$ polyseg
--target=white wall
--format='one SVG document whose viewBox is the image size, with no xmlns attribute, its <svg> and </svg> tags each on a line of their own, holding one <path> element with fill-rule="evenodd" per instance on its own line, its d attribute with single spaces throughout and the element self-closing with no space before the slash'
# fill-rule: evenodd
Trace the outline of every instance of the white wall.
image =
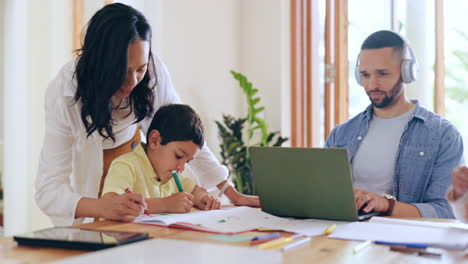
<svg viewBox="0 0 468 264">
<path fill-rule="evenodd" d="M 3 111 L 4 102 L 3 104 L 4 92 L 3 79 L 4 63 L 2 63 L 4 58 L 3 46 L 4 38 L 4 31 L 5 9 L 5 4 L 3 0 L 1 0 L 0 3 L 0 152 L 4 151 L 3 150 L 2 146 L 4 135 L 4 128 L 3 119 L 1 118 L 3 115 Z M 0 172 L 2 169 L 2 154 L 0 154 Z"/>
<path fill-rule="evenodd" d="M 418 99 L 421 105 L 432 111 L 434 110 L 434 71 L 435 49 L 434 14 L 434 6 L 431 1 L 421 0 L 406 1 L 407 32 L 406 33 L 409 42 L 416 53 L 419 64 L 419 74 L 418 79 L 415 83 L 408 85 L 407 90 L 408 99 Z M 413 15 L 417 12 L 417 16 Z"/>
<path fill-rule="evenodd" d="M 29 155 L 25 155 L 28 148 L 27 101 L 27 81 L 24 77 L 27 59 L 26 53 L 13 54 L 12 50 L 18 50 L 25 51 L 27 40 L 27 4 L 25 0 L 21 0 L 15 1 L 11 0 L 5 2 L 5 10 L 7 10 L 5 16 L 5 61 L 4 65 L 8 65 L 4 74 L 4 87 L 15 87 L 15 89 L 5 89 L 4 93 L 5 99 L 5 108 L 4 123 L 17 129 L 17 133 L 9 129 L 5 131 L 5 141 L 4 150 L 5 154 L 4 183 L 5 190 L 4 197 L 4 213 L 5 235 L 9 235 L 16 231 L 21 231 L 27 228 L 28 210 L 29 186 L 27 178 L 28 170 L 22 163 L 28 161 Z M 26 195 L 16 196 L 13 193 L 19 193 L 20 189 Z M 14 30 L 11 25 L 15 25 Z M 14 220 L 13 216 L 18 217 Z M 16 212 L 13 211 L 15 206 Z"/>
<path fill-rule="evenodd" d="M 169 69 L 175 86 L 183 101 L 193 106 L 201 116 L 205 126 L 207 143 L 217 156 L 219 152 L 216 126 L 213 120 L 221 120 L 222 113 L 243 116 L 246 112 L 245 99 L 241 89 L 228 71 L 232 69 L 245 73 L 259 90 L 266 109 L 265 117 L 272 130 L 278 130 L 286 123 L 281 117 L 282 102 L 289 100 L 281 96 L 289 86 L 288 25 L 282 25 L 288 22 L 288 0 L 199 0 L 195 1 L 175 0 L 133 0 L 128 2 L 145 13 L 153 27 L 153 49 L 163 58 Z M 33 197 L 33 187 L 44 131 L 43 97 L 48 83 L 64 63 L 71 58 L 72 20 L 72 0 L 49 0 L 45 1 L 25 0 L 4 0 L 6 13 L 5 20 L 5 52 L 4 87 L 15 87 L 5 89 L 5 104 L 4 123 L 8 124 L 5 134 L 5 154 L 6 158 L 5 179 L 5 219 L 6 235 L 37 229 L 49 225 L 48 219 L 37 209 Z M 102 5 L 102 1 L 85 0 L 85 23 Z"/>
<path fill-rule="evenodd" d="M 4 125 L 3 119 L 4 105 L 4 84 L 3 86 L 4 80 L 3 76 L 4 68 L 4 62 L 3 64 L 4 58 L 4 31 L 5 9 L 5 4 L 3 0 L 0 0 L 0 184 L 2 184 L 3 164 L 3 157 Z"/>
<path fill-rule="evenodd" d="M 231 0 L 227 1 L 207 0 L 190 1 L 178 0 L 162 0 L 161 5 L 160 32 L 155 32 L 154 36 L 159 46 L 156 50 L 165 61 L 172 75 L 173 82 L 183 101 L 193 106 L 201 116 L 205 127 L 207 144 L 219 158 L 219 141 L 214 120 L 222 120 L 222 114 L 230 114 L 238 117 L 246 115 L 247 106 L 243 92 L 229 71 L 234 70 L 245 74 L 259 91 L 262 100 L 260 104 L 266 106 L 265 118 L 272 131 L 281 130 L 283 123 L 288 123 L 289 116 L 282 118 L 284 98 L 289 103 L 288 96 L 281 96 L 283 90 L 288 90 L 289 84 L 289 9 L 288 0 Z M 147 15 L 150 20 L 155 21 L 154 17 Z M 289 135 L 289 131 L 284 131 L 284 135 Z"/>
<path fill-rule="evenodd" d="M 162 31 L 154 37 L 160 38 L 161 44 L 159 53 L 167 65 L 172 76 L 174 84 L 183 102 L 193 106 L 200 115 L 205 127 L 206 140 L 209 147 L 217 154 L 218 150 L 217 130 L 213 120 L 221 120 L 222 113 L 231 114 L 239 116 L 242 111 L 241 90 L 233 80 L 229 72 L 232 69 L 239 69 L 240 36 L 239 0 L 233 0 L 224 1 L 212 0 L 187 1 L 182 0 L 163 1 L 163 10 Z"/>
<path fill-rule="evenodd" d="M 46 1 L 22 0 L 5 0 L 5 7 L 6 12 L 5 21 L 5 57 L 4 64 L 9 66 L 4 68 L 5 105 L 4 122 L 9 125 L 5 127 L 5 171 L 4 175 L 5 189 L 5 234 L 9 235 L 47 226 L 51 223 L 40 211 L 34 203 L 33 188 L 39 154 L 42 144 L 44 132 L 44 115 L 43 111 L 44 95 L 48 83 L 64 63 L 71 58 L 71 1 L 52 0 Z"/>
<path fill-rule="evenodd" d="M 287 26 L 289 21 L 288 8 L 287 1 L 277 0 L 245 0 L 240 2 L 241 4 L 240 22 L 241 26 L 239 38 L 240 44 L 240 67 L 236 70 L 241 72 L 246 75 L 253 84 L 255 88 L 259 88 L 260 105 L 265 106 L 264 117 L 271 131 L 277 131 L 281 130 L 282 124 L 282 113 L 284 109 L 282 103 L 282 89 L 289 87 L 289 72 L 288 67 L 282 67 L 289 64 L 289 28 L 285 29 L 283 25 Z M 242 94 L 242 101 L 246 97 Z"/>
</svg>

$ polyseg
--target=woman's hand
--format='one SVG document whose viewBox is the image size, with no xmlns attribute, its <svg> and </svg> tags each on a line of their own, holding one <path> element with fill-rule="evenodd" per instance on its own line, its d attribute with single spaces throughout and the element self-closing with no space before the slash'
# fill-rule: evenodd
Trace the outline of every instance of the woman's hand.
<svg viewBox="0 0 468 264">
<path fill-rule="evenodd" d="M 232 198 L 228 196 L 233 203 L 234 205 L 239 206 L 260 207 L 260 201 L 258 196 L 254 196 L 241 194 L 237 192 L 235 193 L 237 194 L 231 195 L 234 197 Z"/>
<path fill-rule="evenodd" d="M 103 196 L 97 200 L 100 213 L 99 217 L 111 220 L 115 220 L 127 222 L 131 222 L 138 216 L 142 214 L 147 205 L 142 195 L 138 194 L 131 193 L 127 193 L 119 195 L 115 193 L 107 193 Z"/>
<path fill-rule="evenodd" d="M 389 201 L 386 199 L 374 193 L 366 191 L 367 190 L 358 189 L 354 189 L 354 196 L 357 210 L 362 209 L 366 213 L 368 213 L 372 211 L 381 212 L 386 212 L 388 209 L 389 205 Z"/>
</svg>

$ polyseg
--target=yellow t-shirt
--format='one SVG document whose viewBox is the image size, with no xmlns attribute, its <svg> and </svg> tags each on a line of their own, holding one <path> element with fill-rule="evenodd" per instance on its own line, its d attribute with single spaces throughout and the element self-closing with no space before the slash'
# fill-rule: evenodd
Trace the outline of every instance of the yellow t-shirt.
<svg viewBox="0 0 468 264">
<path fill-rule="evenodd" d="M 124 193 L 126 188 L 130 188 L 135 193 L 141 194 L 146 198 L 151 198 L 166 197 L 178 192 L 177 186 L 173 178 L 163 185 L 155 172 L 145 152 L 145 147 L 144 143 L 140 143 L 133 152 L 125 154 L 115 159 L 110 166 L 104 185 L 102 195 L 103 195 L 109 192 L 114 192 L 118 194 Z M 191 193 L 195 187 L 195 183 L 191 179 L 184 177 L 180 179 L 185 192 Z"/>
</svg>

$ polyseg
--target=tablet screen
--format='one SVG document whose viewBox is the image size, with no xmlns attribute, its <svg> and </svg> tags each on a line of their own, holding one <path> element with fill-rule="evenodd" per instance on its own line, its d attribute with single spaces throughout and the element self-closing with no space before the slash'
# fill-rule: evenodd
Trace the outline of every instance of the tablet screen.
<svg viewBox="0 0 468 264">
<path fill-rule="evenodd" d="M 149 238 L 147 233 L 126 232 L 114 231 L 98 231 L 64 227 L 52 227 L 54 228 L 45 229 L 20 235 L 14 237 L 17 242 L 22 245 L 51 246 L 73 248 L 73 245 L 79 245 L 79 248 L 86 248 L 85 245 L 94 245 L 94 248 L 104 248 L 124 244 Z"/>
</svg>

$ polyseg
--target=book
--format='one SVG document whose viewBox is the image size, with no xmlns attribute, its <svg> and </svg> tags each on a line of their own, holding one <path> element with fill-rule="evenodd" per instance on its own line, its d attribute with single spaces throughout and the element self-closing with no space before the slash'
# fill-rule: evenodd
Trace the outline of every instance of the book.
<svg viewBox="0 0 468 264">
<path fill-rule="evenodd" d="M 267 227 L 280 225 L 289 220 L 268 214 L 258 209 L 247 207 L 234 207 L 236 208 L 205 211 L 193 211 L 181 214 L 160 214 L 142 215 L 136 218 L 134 222 L 138 223 L 164 226 L 194 230 L 205 232 L 224 234 L 235 234 L 254 230 L 260 227 Z"/>
<path fill-rule="evenodd" d="M 325 230 L 332 224 L 340 225 L 347 222 L 313 219 L 289 219 L 276 216 L 264 212 L 257 208 L 243 207 L 235 207 L 230 209 L 226 209 L 206 211 L 192 211 L 188 213 L 178 214 L 153 214 L 149 216 L 143 215 L 136 218 L 134 222 L 138 223 L 165 226 L 188 229 L 205 232 L 224 234 L 236 234 L 261 228 L 265 228 L 269 230 L 279 230 L 311 236 L 323 235 Z"/>
</svg>

